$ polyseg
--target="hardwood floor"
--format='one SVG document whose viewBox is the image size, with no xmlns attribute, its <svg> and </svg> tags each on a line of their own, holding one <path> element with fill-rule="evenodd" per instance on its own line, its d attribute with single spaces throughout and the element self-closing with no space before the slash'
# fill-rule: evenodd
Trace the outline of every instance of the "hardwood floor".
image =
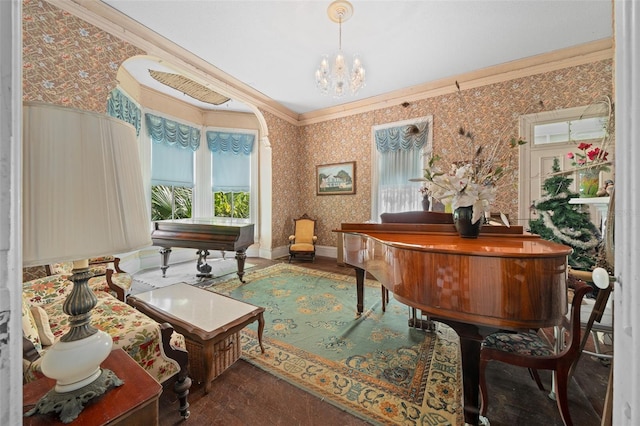
<svg viewBox="0 0 640 426">
<path fill-rule="evenodd" d="M 202 386 L 194 383 L 189 397 L 191 416 L 185 424 L 200 425 L 243 425 L 252 424 L 275 425 L 364 425 L 369 424 L 337 408 L 325 401 L 267 373 L 240 359 L 215 380 L 209 394 L 205 395 Z M 540 391 L 525 369 L 492 362 L 487 371 L 490 402 L 488 416 L 491 426 L 532 425 L 563 425 L 555 402 L 547 396 L 548 392 Z M 600 425 L 610 368 L 608 364 L 588 355 L 582 355 L 569 388 L 570 410 L 574 424 L 584 426 Z M 178 404 L 172 391 L 167 388 L 161 397 L 160 412 L 161 425 L 176 425 L 184 422 L 177 413 Z M 315 262 L 296 262 L 295 265 L 355 276 L 353 268 L 338 266 L 333 258 L 316 258 Z M 278 262 L 264 259 L 252 258 L 246 261 L 262 268 Z M 545 387 L 550 388 L 551 377 L 550 372 L 540 371 Z"/>
</svg>

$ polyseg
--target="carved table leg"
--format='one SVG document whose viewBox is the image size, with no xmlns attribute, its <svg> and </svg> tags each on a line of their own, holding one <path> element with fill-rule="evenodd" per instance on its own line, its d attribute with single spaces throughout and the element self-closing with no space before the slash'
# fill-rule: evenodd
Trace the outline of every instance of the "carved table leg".
<svg viewBox="0 0 640 426">
<path fill-rule="evenodd" d="M 159 252 L 161 256 L 161 262 L 162 278 L 166 277 L 166 270 L 168 269 L 169 265 L 168 266 L 169 257 L 171 252 L 171 248 L 163 248 L 165 247 L 161 248 Z"/>
<path fill-rule="evenodd" d="M 265 353 L 265 351 L 262 340 L 263 332 L 265 323 L 262 311 L 258 316 L 258 337 L 259 345 L 263 354 Z"/>
</svg>

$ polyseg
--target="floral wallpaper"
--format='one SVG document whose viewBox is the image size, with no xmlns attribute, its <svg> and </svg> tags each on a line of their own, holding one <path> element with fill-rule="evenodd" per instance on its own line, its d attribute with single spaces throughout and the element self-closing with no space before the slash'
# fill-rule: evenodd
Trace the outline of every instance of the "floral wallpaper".
<svg viewBox="0 0 640 426">
<path fill-rule="evenodd" d="M 466 124 L 476 135 L 476 140 L 490 145 L 497 143 L 500 135 L 518 135 L 518 116 L 527 113 L 587 105 L 604 95 L 611 95 L 613 90 L 613 67 L 610 59 L 466 90 L 462 81 L 460 96 L 456 93 L 418 100 L 406 106 L 399 105 L 300 127 L 291 124 L 267 112 L 263 112 L 268 128 L 272 152 L 273 197 L 272 202 L 272 248 L 286 246 L 293 227 L 293 219 L 305 213 L 317 219 L 319 246 L 337 246 L 334 230 L 343 222 L 362 222 L 370 219 L 371 188 L 371 138 L 372 126 L 429 115 L 433 116 L 433 150 L 447 162 L 459 160 L 453 134 L 460 125 Z M 145 52 L 43 1 L 25 0 L 23 4 L 23 23 L 24 99 L 67 105 L 86 110 L 106 112 L 106 95 L 117 85 L 116 74 L 121 63 L 128 58 Z M 345 161 L 356 161 L 356 194 L 316 196 L 315 185 L 316 166 Z M 500 193 L 496 209 L 516 216 L 518 171 L 514 167 L 510 186 Z M 532 111 L 541 100 L 544 106 Z"/>
<path fill-rule="evenodd" d="M 131 57 L 145 52 L 44 1 L 23 0 L 23 100 L 38 101 L 68 106 L 80 109 L 105 113 L 108 93 L 117 86 L 116 75 L 121 63 Z"/>
<path fill-rule="evenodd" d="M 304 145 L 301 140 L 299 128 L 267 112 L 262 111 L 268 125 L 270 142 L 272 151 L 272 229 L 273 247 L 288 245 L 288 237 L 293 231 L 293 219 L 299 217 L 306 212 L 314 218 L 318 218 L 317 213 L 310 211 L 306 211 L 300 203 L 302 197 L 309 194 L 303 193 L 306 177 L 306 171 L 311 165 L 301 161 L 300 154 Z"/>
</svg>

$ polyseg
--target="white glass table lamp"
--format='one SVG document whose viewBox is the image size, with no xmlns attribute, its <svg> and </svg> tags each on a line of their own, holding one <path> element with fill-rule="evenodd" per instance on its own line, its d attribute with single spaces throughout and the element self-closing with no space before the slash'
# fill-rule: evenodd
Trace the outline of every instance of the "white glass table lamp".
<svg viewBox="0 0 640 426">
<path fill-rule="evenodd" d="M 22 190 L 23 266 L 34 266 L 74 260 L 73 288 L 64 303 L 63 310 L 70 318 L 70 330 L 45 352 L 42 364 L 42 373 L 56 381 L 56 386 L 39 401 L 27 414 L 57 412 L 65 424 L 75 419 L 87 401 L 122 383 L 111 371 L 99 368 L 112 349 L 112 337 L 91 325 L 91 311 L 97 303 L 97 298 L 87 284 L 90 277 L 88 258 L 129 252 L 151 245 L 149 220 L 143 186 L 135 129 L 125 122 L 105 115 L 47 104 L 26 102 L 23 109 L 23 185 Z"/>
</svg>

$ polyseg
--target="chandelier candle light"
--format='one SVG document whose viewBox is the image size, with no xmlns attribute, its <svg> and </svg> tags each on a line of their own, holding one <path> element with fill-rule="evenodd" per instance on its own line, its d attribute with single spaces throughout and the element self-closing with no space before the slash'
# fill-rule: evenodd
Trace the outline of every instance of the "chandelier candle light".
<svg viewBox="0 0 640 426">
<path fill-rule="evenodd" d="M 353 64 L 350 70 L 341 46 L 342 23 L 347 21 L 353 14 L 353 6 L 348 1 L 338 0 L 330 4 L 327 11 L 329 18 L 334 22 L 339 23 L 339 51 L 330 58 L 329 55 L 323 55 L 319 68 L 315 72 L 316 84 L 321 93 L 326 94 L 330 93 L 337 98 L 341 97 L 349 90 L 354 96 L 361 87 L 365 86 L 365 70 L 358 55 L 354 55 Z"/>
</svg>

